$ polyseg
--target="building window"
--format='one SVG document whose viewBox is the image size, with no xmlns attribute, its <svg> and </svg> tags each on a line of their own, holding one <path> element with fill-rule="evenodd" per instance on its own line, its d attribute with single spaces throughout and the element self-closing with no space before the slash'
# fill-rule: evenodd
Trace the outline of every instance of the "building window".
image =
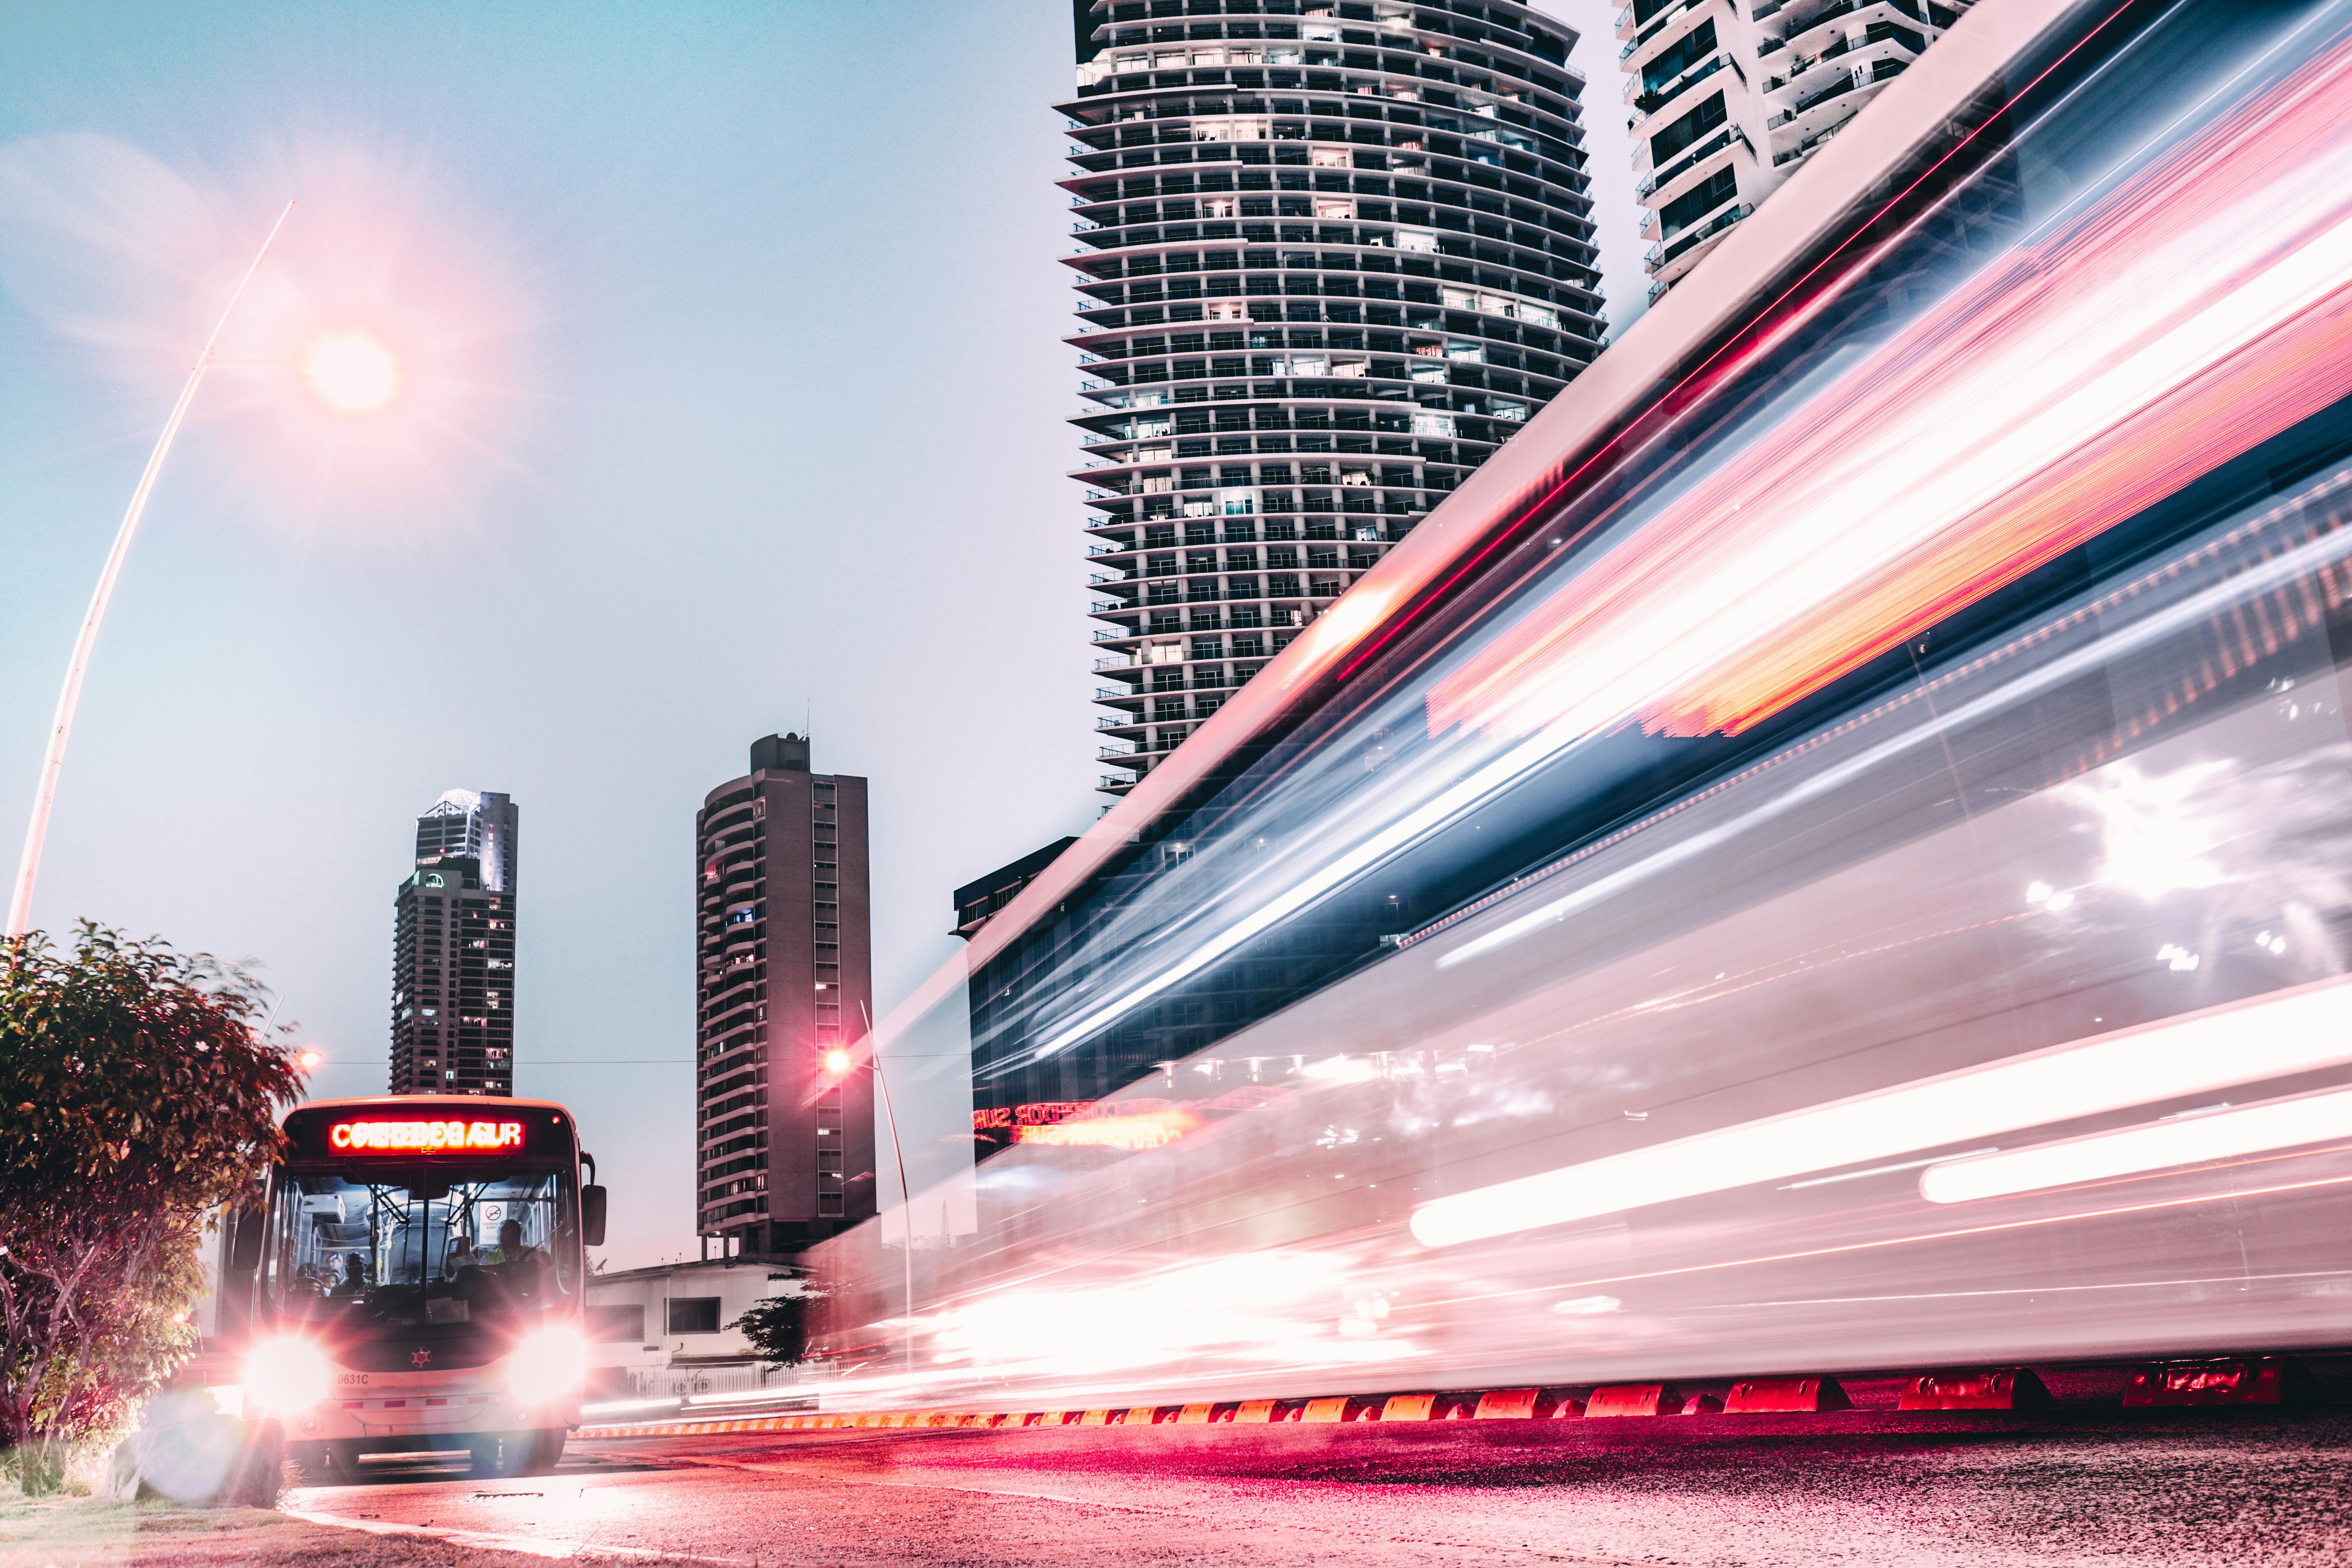
<svg viewBox="0 0 2352 1568">
<path fill-rule="evenodd" d="M 716 1333 L 719 1331 L 720 1298 L 673 1298 L 667 1303 L 667 1332 L 674 1334 Z"/>
<path fill-rule="evenodd" d="M 601 1343 L 641 1342 L 645 1333 L 645 1307 L 641 1304 L 591 1306 L 586 1309 L 586 1325 L 591 1342 Z"/>
<path fill-rule="evenodd" d="M 1734 199 L 1738 194 L 1736 177 L 1732 170 L 1728 167 L 1718 171 L 1692 190 L 1660 208 L 1661 237 L 1671 239 L 1697 222 L 1708 213 Z"/>
</svg>

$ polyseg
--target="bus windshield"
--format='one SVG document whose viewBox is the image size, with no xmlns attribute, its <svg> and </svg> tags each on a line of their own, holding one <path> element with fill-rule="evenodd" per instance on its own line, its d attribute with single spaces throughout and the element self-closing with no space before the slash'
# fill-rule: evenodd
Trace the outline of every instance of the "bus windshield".
<svg viewBox="0 0 2352 1568">
<path fill-rule="evenodd" d="M 575 1182 L 565 1171 L 436 1165 L 426 1170 L 289 1170 L 279 1177 L 267 1288 L 280 1318 L 351 1326 L 477 1322 L 497 1318 L 530 1317 L 578 1301 L 581 1289 Z"/>
</svg>

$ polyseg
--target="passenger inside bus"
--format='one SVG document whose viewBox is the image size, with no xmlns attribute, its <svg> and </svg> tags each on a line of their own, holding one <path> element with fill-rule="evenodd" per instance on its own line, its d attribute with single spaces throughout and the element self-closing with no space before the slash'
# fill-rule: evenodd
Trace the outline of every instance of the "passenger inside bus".
<svg viewBox="0 0 2352 1568">
<path fill-rule="evenodd" d="M 524 1171 L 478 1174 L 436 1170 L 404 1180 L 361 1182 L 340 1173 L 291 1173 L 271 1290 L 283 1312 L 300 1319 L 364 1324 L 460 1323 L 539 1311 L 572 1295 L 580 1282 L 565 1276 L 550 1247 L 571 1223 L 569 1187 L 551 1173 Z"/>
</svg>

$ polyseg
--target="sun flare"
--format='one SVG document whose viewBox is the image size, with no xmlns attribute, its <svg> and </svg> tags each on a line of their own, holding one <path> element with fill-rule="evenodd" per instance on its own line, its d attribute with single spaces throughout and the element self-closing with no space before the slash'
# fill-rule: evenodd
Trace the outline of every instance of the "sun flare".
<svg viewBox="0 0 2352 1568">
<path fill-rule="evenodd" d="M 399 392 L 401 380 L 398 358 L 387 345 L 364 329 L 318 331 L 311 336 L 301 360 L 302 374 L 313 393 L 334 412 L 346 415 L 372 414 L 384 408 Z"/>
</svg>

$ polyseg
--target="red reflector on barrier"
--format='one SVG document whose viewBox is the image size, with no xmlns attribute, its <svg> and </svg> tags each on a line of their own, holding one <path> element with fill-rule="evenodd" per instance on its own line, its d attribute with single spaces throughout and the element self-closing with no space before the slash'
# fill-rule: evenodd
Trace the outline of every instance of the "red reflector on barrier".
<svg viewBox="0 0 2352 1568">
<path fill-rule="evenodd" d="M 1490 1391 L 1481 1395 L 1475 1409 L 1474 1419 L 1533 1418 L 1538 1413 L 1538 1389 L 1528 1388 L 1505 1391 Z"/>
<path fill-rule="evenodd" d="M 1678 1414 L 1684 1403 L 1682 1394 L 1670 1384 L 1652 1384 L 1634 1385 L 1612 1385 L 1597 1388 L 1587 1402 L 1585 1415 L 1589 1418 Z"/>
<path fill-rule="evenodd" d="M 1432 1419 L 1436 1396 L 1429 1394 L 1391 1395 L 1382 1406 L 1380 1418 L 1384 1421 L 1427 1421 Z"/>
<path fill-rule="evenodd" d="M 1726 1406 L 1722 1398 L 1707 1394 L 1699 1394 L 1689 1396 L 1680 1407 L 1680 1414 L 1686 1415 L 1722 1413 Z"/>
<path fill-rule="evenodd" d="M 2020 1410 L 2047 1408 L 2052 1400 L 2039 1375 L 2029 1369 L 1948 1371 L 1927 1373 L 1908 1382 L 1898 1401 L 1898 1410 Z"/>
<path fill-rule="evenodd" d="M 1270 1424 L 1280 1418 L 1277 1413 L 1277 1400 L 1258 1400 L 1241 1403 L 1235 1409 L 1231 1420 L 1238 1424 Z"/>
<path fill-rule="evenodd" d="M 2227 1405 L 2281 1405 L 2299 1402 L 2306 1391 L 2307 1374 L 2301 1363 L 2286 1356 L 2254 1359 L 2169 1363 L 2144 1368 L 2135 1373 L 2122 1402 L 2126 1406 L 2178 1406 Z"/>
<path fill-rule="evenodd" d="M 1747 1381 L 1733 1384 L 1721 1407 L 1727 1413 L 1812 1413 L 1853 1409 L 1851 1400 L 1834 1378 L 1775 1378 Z"/>
</svg>

